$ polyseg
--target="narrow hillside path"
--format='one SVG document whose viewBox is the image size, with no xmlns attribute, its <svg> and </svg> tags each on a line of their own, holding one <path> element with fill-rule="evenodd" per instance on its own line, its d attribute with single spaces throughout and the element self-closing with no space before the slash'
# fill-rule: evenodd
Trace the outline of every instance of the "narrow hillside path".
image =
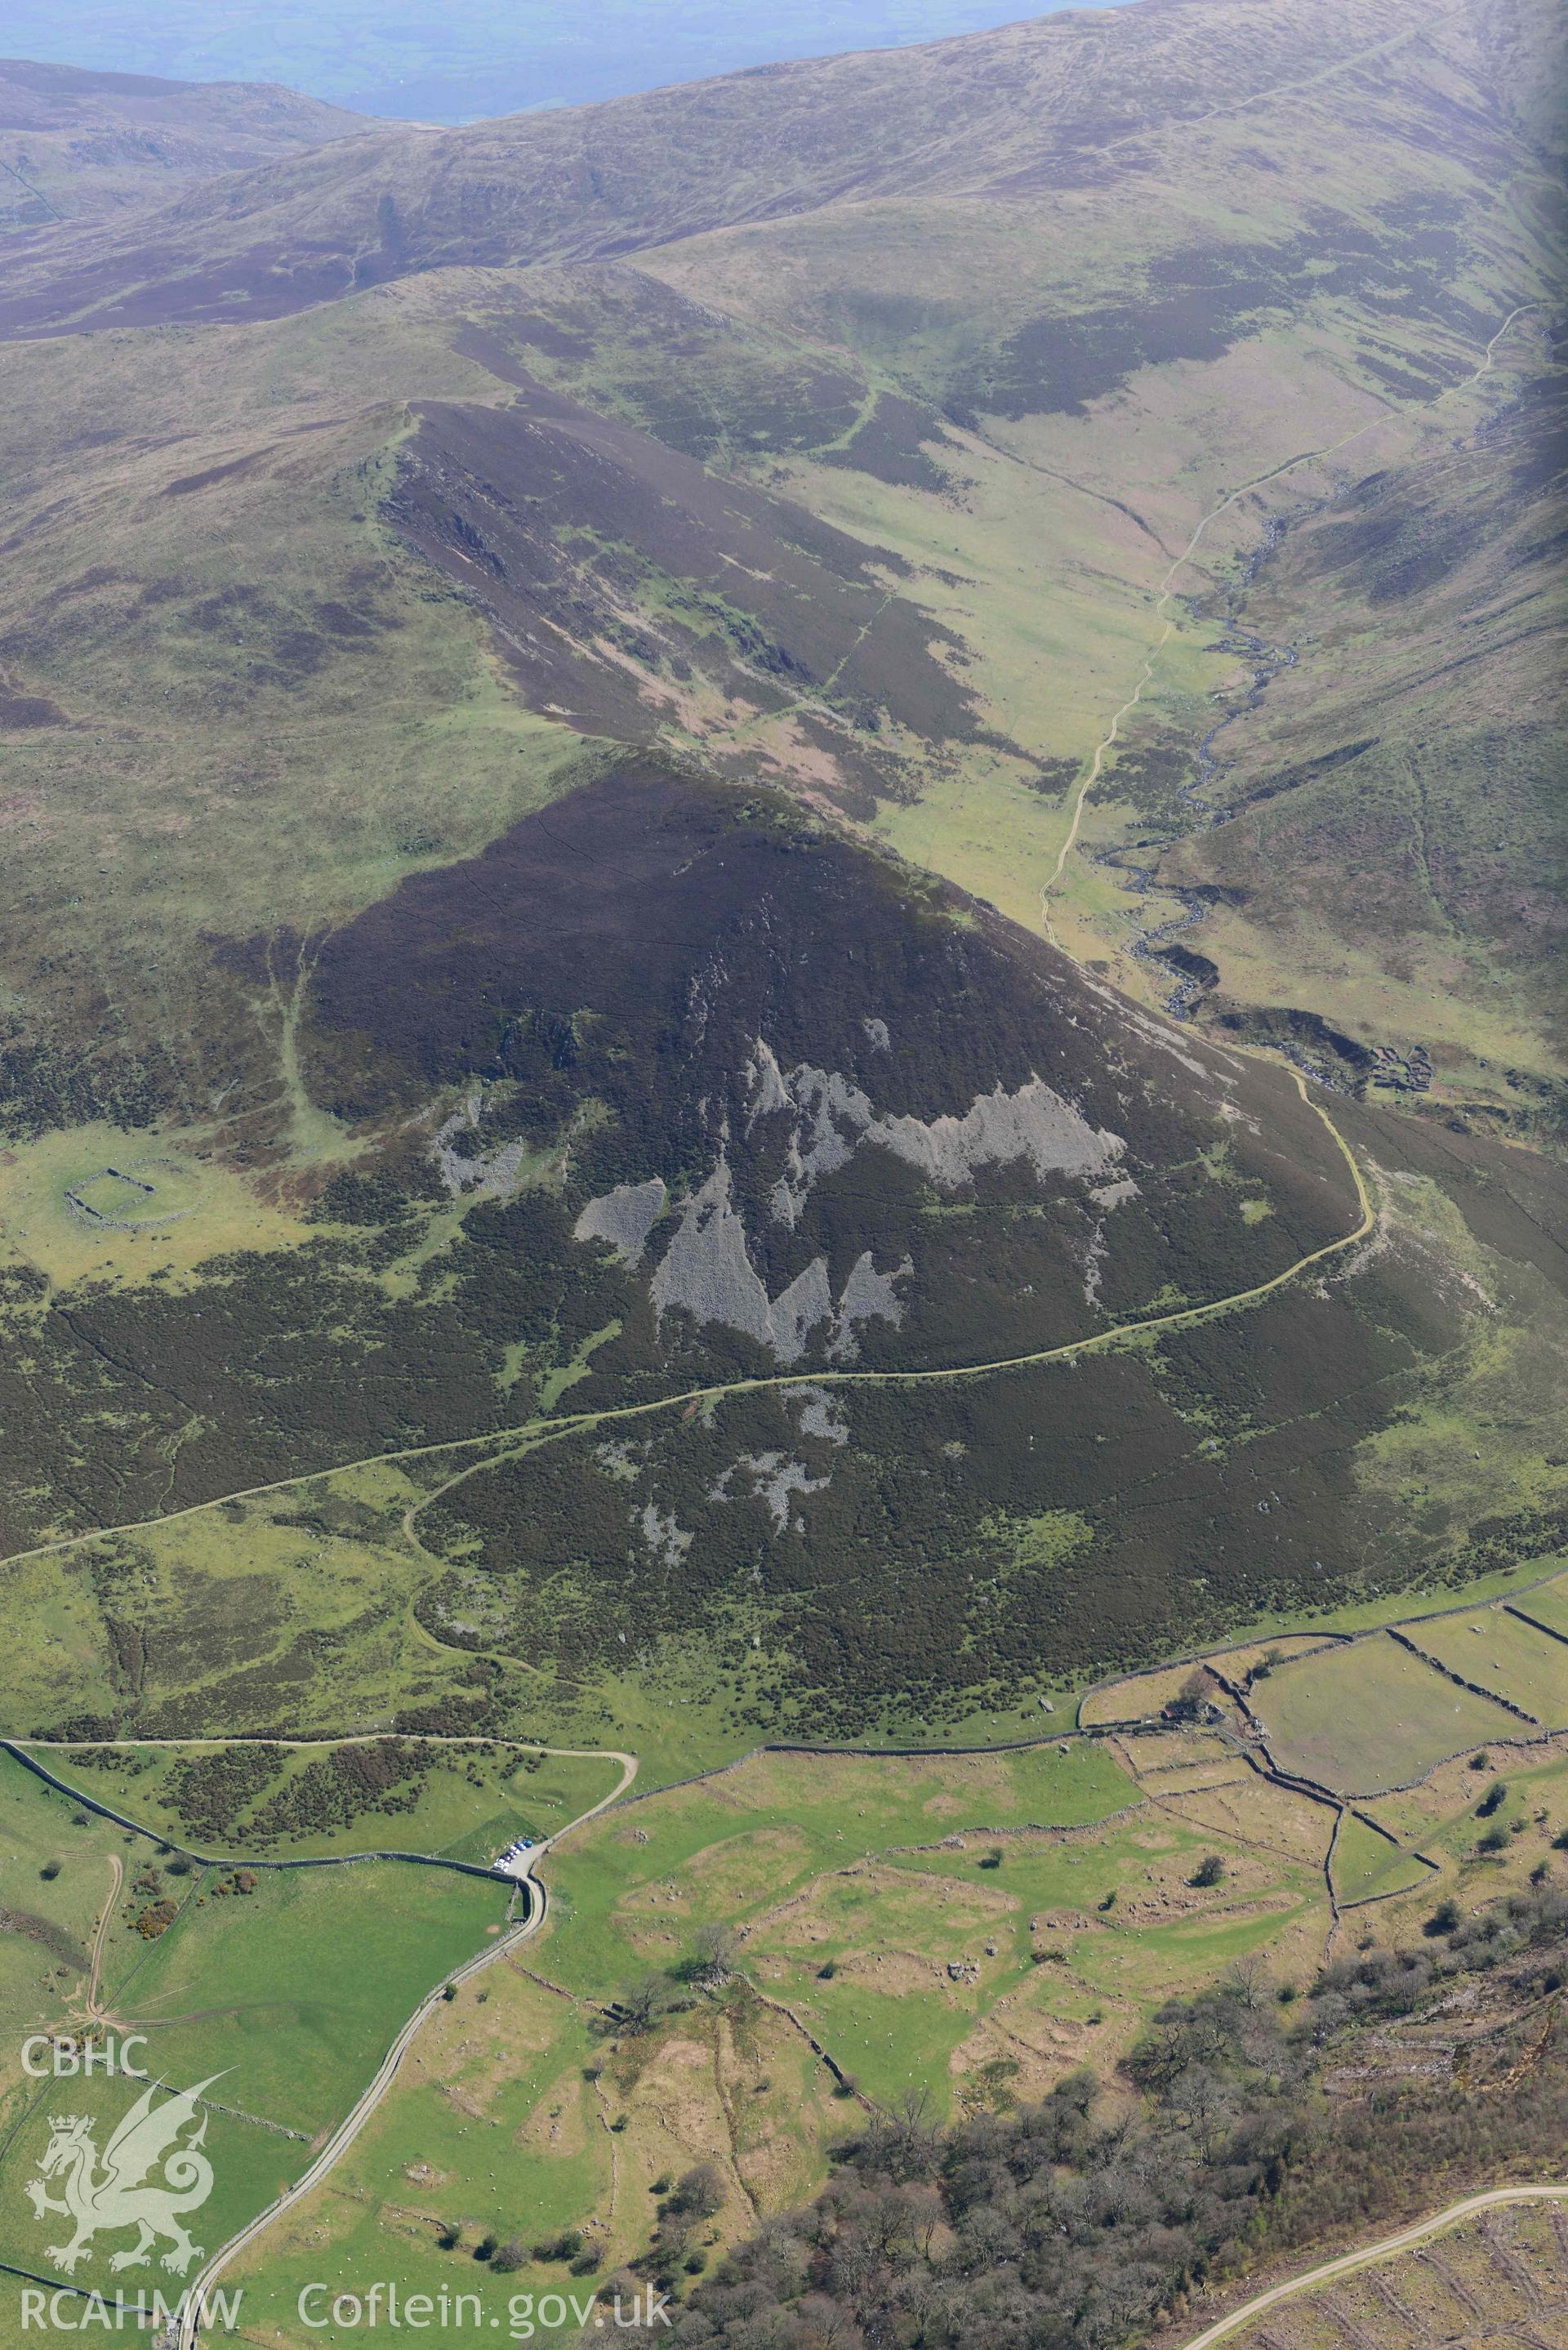
<svg viewBox="0 0 1568 2350">
<path fill-rule="evenodd" d="M 602 1407 L 554 1419 L 535 1419 L 472 1436 L 369 1454 L 209 1498 L 157 1516 L 92 1529 L 13 1553 L 0 1563 L 1 1571 L 113 1536 L 150 1533 L 239 1501 L 260 1498 L 363 1468 L 442 1456 L 480 1447 L 491 1449 L 441 1486 L 441 1493 L 488 1465 L 508 1449 L 527 1450 L 556 1439 L 691 1406 L 722 1401 L 730 1397 L 798 1388 L 806 1378 L 818 1387 L 896 1387 L 961 1381 L 1059 1363 L 1075 1365 L 1080 1358 L 1155 1332 L 1189 1327 L 1256 1304 L 1369 1235 L 1376 1213 L 1355 1155 L 1329 1113 L 1309 1092 L 1300 1072 L 1289 1071 L 1303 1100 L 1328 1129 L 1352 1177 L 1359 1212 L 1354 1226 L 1257 1284 L 1195 1305 L 1136 1317 L 1048 1347 L 970 1364 L 890 1369 L 790 1371 L 702 1386 L 631 1404 Z M 411 1519 L 435 1494 L 417 1497 L 405 1513 Z"/>
<path fill-rule="evenodd" d="M 26 193 L 43 207 L 47 214 L 57 223 L 66 224 L 67 217 L 27 179 L 23 172 L 9 161 L 0 158 L 0 168 L 23 187 Z"/>
<path fill-rule="evenodd" d="M 1341 57 L 1308 76 L 1273 85 L 1207 109 L 1201 114 L 1174 119 L 1159 127 L 1153 136 L 1190 130 L 1213 121 L 1229 120 L 1251 109 L 1300 95 L 1374 61 L 1383 59 L 1452 21 L 1458 11 L 1438 11 L 1427 20 L 1415 22 L 1380 42 Z M 1150 133 L 1135 130 L 1103 143 L 1096 151 L 1108 156 L 1123 146 L 1148 144 Z"/>
<path fill-rule="evenodd" d="M 100 1984 L 102 1960 L 105 1947 L 124 1878 L 124 1867 L 119 1855 L 109 1854 L 110 1881 L 109 1893 L 96 1931 L 92 1947 L 87 1992 L 87 2002 L 89 2020 L 96 2022 L 102 2019 L 103 2011 L 100 2001 Z"/>
<path fill-rule="evenodd" d="M 968 1366 L 879 1371 L 813 1371 L 809 1376 L 814 1386 L 915 1385 L 989 1377 L 1008 1370 L 1069 1363 L 1149 1332 L 1192 1326 L 1257 1303 L 1293 1282 L 1303 1273 L 1347 1249 L 1370 1234 L 1376 1223 L 1376 1210 L 1356 1159 L 1330 1116 L 1310 1094 L 1300 1072 L 1290 1072 L 1303 1100 L 1321 1118 L 1336 1143 L 1353 1179 L 1360 1213 L 1354 1229 L 1299 1258 L 1280 1273 L 1247 1289 L 1205 1303 L 1125 1322 L 1100 1332 L 1045 1349 Z M 684 1406 L 744 1394 L 800 1387 L 799 1373 L 735 1381 L 639 1404 L 609 1407 L 558 1422 L 539 1423 L 518 1433 L 529 1440 L 518 1450 L 530 1451 L 555 1439 Z M 429 1496 L 415 1499 L 405 1513 L 406 1531 L 425 1504 L 494 1464 L 494 1456 L 485 1456 L 457 1471 Z"/>
<path fill-rule="evenodd" d="M 1328 2282 L 1413 2248 L 1472 2214 L 1499 2205 L 1536 2201 L 1568 2201 L 1568 2181 L 1498 2188 L 1474 2194 L 1433 2215 L 1355 2251 L 1324 2262 L 1299 2276 L 1260 2293 L 1181 2345 L 1181 2350 L 1207 2350 L 1278 2304 Z"/>
</svg>

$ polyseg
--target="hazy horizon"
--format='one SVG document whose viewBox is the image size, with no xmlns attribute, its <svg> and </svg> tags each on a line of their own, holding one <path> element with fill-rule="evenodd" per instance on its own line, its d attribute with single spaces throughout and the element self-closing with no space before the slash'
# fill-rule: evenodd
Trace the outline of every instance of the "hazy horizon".
<svg viewBox="0 0 1568 2350">
<path fill-rule="evenodd" d="M 457 0 L 438 17 L 421 0 L 236 0 L 217 16 L 205 0 L 11 0 L 3 36 L 7 53 L 84 68 L 196 80 L 277 80 L 319 99 L 375 114 L 454 122 L 535 107 L 577 104 L 774 62 L 867 47 L 906 46 L 1059 11 L 1057 5 L 1020 6 L 1015 0 L 808 0 L 782 25 L 775 10 L 722 0 L 688 0 L 674 8 L 657 0 L 593 0 L 570 10 L 545 1 L 525 15 L 498 0 Z M 1074 0 L 1080 6 L 1122 5 L 1124 0 Z"/>
</svg>

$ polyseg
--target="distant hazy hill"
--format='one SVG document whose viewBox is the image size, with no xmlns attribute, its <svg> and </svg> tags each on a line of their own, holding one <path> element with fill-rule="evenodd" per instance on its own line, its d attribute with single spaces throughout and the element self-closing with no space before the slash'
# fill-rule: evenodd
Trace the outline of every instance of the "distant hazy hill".
<svg viewBox="0 0 1568 2350">
<path fill-rule="evenodd" d="M 1360 0 L 1333 0 L 1290 16 L 1258 0 L 1153 0 L 1133 10 L 1064 13 L 923 47 L 801 61 L 583 109 L 524 115 L 454 130 L 391 124 L 188 194 L 156 221 L 112 241 L 66 242 L 47 260 L 0 279 L 0 319 L 16 328 L 267 314 L 417 270 L 450 265 L 514 266 L 631 254 L 707 232 L 836 209 L 838 240 L 877 245 L 879 223 L 859 207 L 961 203 L 979 231 L 990 231 L 986 207 L 1005 205 L 1020 225 L 1108 216 L 1101 298 L 1123 284 L 1147 248 L 1190 244 L 1194 224 L 1181 216 L 1190 165 L 1168 142 L 1216 118 L 1240 120 L 1270 94 L 1336 72 L 1346 49 L 1420 29 L 1428 11 L 1416 0 L 1370 11 Z M 1419 71 L 1389 110 L 1375 85 L 1352 75 L 1336 92 L 1338 114 L 1389 144 L 1363 157 L 1365 183 L 1433 177 L 1430 146 L 1457 136 L 1461 161 L 1475 134 L 1462 109 L 1457 122 L 1446 77 Z M 1286 209 L 1264 232 L 1208 229 L 1223 279 L 1236 279 L 1241 250 L 1284 260 L 1298 236 Z M 1265 147 L 1243 140 L 1229 191 L 1232 203 L 1270 185 L 1279 167 Z M 945 237 L 932 246 L 922 270 L 933 294 L 961 263 Z M 1178 183 L 1166 236 L 1145 198 L 1174 175 Z M 1046 257 L 1037 246 L 1021 265 L 1032 278 Z M 1314 191 L 1331 204 L 1352 191 Z M 1067 248 L 1075 273 L 1088 255 Z"/>
<path fill-rule="evenodd" d="M 0 227 L 34 227 L 59 219 L 97 218 L 133 203 L 165 201 L 190 182 L 268 162 L 341 137 L 358 126 L 355 115 L 275 84 L 191 82 L 16 59 L 0 59 Z"/>
<path fill-rule="evenodd" d="M 797 0 L 786 12 L 750 0 L 455 0 L 438 12 L 424 0 L 159 0 L 155 8 L 128 8 L 116 0 L 10 0 L 7 39 L 17 48 L 96 66 L 210 81 L 281 82 L 374 115 L 457 122 L 537 106 L 576 105 L 790 58 L 927 41 L 1005 22 L 1017 9 L 1006 0 Z"/>
</svg>

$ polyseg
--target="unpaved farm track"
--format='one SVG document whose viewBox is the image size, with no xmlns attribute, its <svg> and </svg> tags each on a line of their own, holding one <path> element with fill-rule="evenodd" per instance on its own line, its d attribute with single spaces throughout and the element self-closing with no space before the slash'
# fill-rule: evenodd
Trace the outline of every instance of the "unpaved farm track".
<svg viewBox="0 0 1568 2350">
<path fill-rule="evenodd" d="M 1499 2205 L 1539 2201 L 1568 2201 L 1568 2181 L 1504 2187 L 1480 2191 L 1367 2246 L 1321 2263 L 1299 2276 L 1258 2294 L 1182 2345 L 1179 2350 L 1207 2350 L 1286 2300 L 1412 2248 L 1473 2214 Z"/>
<path fill-rule="evenodd" d="M 538 1931 L 547 1913 L 547 1893 L 534 1869 L 548 1849 L 617 1802 L 628 1787 L 638 1767 L 635 1757 L 617 1753 L 623 1774 L 614 1789 L 530 1854 L 524 1883 L 529 1898 L 528 1914 L 510 1931 L 457 1968 L 433 1988 L 400 2030 L 373 2077 L 321 2151 L 298 2179 L 208 2261 L 187 2290 L 182 2316 L 173 2338 L 175 2350 L 192 2350 L 201 2332 L 203 2298 L 231 2262 L 276 2220 L 300 2201 L 332 2170 L 381 2104 L 400 2071 L 404 2055 L 425 2021 L 445 2001 L 447 1993 L 511 1952 Z"/>
<path fill-rule="evenodd" d="M 483 1447 L 482 1457 L 444 1482 L 441 1493 L 514 1451 L 524 1450 L 605 1426 L 744 1395 L 797 1388 L 802 1374 L 794 1371 L 701 1386 L 628 1405 L 608 1406 L 547 1419 L 537 1419 L 475 1436 L 380 1451 L 210 1498 L 160 1515 L 93 1529 L 37 1544 L 0 1560 L 0 1571 L 119 1534 L 145 1534 L 223 1507 L 377 1465 L 431 1458 Z M 1297 1090 L 1331 1135 L 1353 1180 L 1359 1213 L 1354 1227 L 1255 1285 L 1192 1305 L 1143 1315 L 1050 1347 L 964 1365 L 876 1370 L 820 1369 L 810 1373 L 813 1385 L 898 1387 L 963 1381 L 1060 1363 L 1071 1367 L 1083 1357 L 1156 1332 L 1192 1327 L 1258 1303 L 1369 1236 L 1376 1223 L 1376 1211 L 1355 1157 L 1327 1110 L 1310 1096 L 1300 1071 L 1289 1070 Z M 405 1514 L 408 1532 L 418 1513 L 434 1496 L 419 1496 Z"/>
<path fill-rule="evenodd" d="M 109 1891 L 93 1940 L 87 1999 L 88 2017 L 93 2022 L 101 2020 L 100 1988 L 103 1954 L 124 1877 L 123 1866 L 118 1855 L 110 1854 L 109 1858 L 110 1880 Z"/>
</svg>

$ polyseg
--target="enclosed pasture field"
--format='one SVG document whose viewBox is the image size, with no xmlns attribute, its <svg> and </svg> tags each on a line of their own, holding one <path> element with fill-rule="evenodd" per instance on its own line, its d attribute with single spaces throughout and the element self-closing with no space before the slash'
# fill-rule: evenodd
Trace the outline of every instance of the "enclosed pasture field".
<svg viewBox="0 0 1568 2350">
<path fill-rule="evenodd" d="M 1419 1646 L 1449 1669 L 1510 1700 L 1552 1730 L 1568 1725 L 1568 1643 L 1495 1606 L 1465 1615 L 1435 1618 L 1418 1627 Z"/>
<path fill-rule="evenodd" d="M 407 1863 L 376 1862 L 292 1870 L 193 1866 L 147 1838 L 90 1814 L 7 1755 L 0 1755 L 0 1850 L 5 1907 L 0 1910 L 0 2262 L 49 2278 L 62 2274 L 48 2248 L 61 2241 L 60 2216 L 36 2219 L 24 2192 L 49 2143 L 55 2113 L 88 2114 L 100 2151 L 145 2085 L 119 2073 L 42 2083 L 21 2069 L 26 2036 L 144 2035 L 139 2063 L 172 2094 L 209 2083 L 202 2109 L 216 2183 L 200 2224 L 203 2241 L 222 2241 L 303 2168 L 314 2142 L 348 2110 L 400 2025 L 446 1974 L 504 1933 L 509 1896 L 499 1882 Z"/>
<path fill-rule="evenodd" d="M 1088 1730 L 1158 1720 L 1163 1708 L 1177 1702 L 1190 1683 L 1202 1683 L 1204 1697 L 1220 1701 L 1224 1694 L 1203 1663 L 1194 1661 L 1164 1668 L 1088 1691 L 1079 1708 L 1079 1724 Z M 1222 1667 L 1223 1659 L 1213 1659 Z"/>
<path fill-rule="evenodd" d="M 1220 1699 L 1223 1694 L 1213 1676 L 1220 1676 L 1233 1684 L 1244 1684 L 1252 1673 L 1266 1681 L 1280 1664 L 1334 1644 L 1318 1634 L 1287 1634 L 1272 1639 L 1258 1639 L 1222 1651 L 1097 1686 L 1085 1694 L 1079 1708 L 1079 1722 L 1085 1730 L 1138 1721 L 1155 1716 L 1179 1696 L 1195 1673 L 1207 1681 L 1207 1694 Z"/>
<path fill-rule="evenodd" d="M 701 1780 L 617 1805 L 571 1842 L 569 1871 L 553 1872 L 550 1967 L 556 1980 L 591 1997 L 612 1994 L 704 1925 L 734 1923 L 793 1898 L 820 1875 L 891 1850 L 921 1850 L 964 1833 L 1089 1826 L 1141 1803 L 1140 1793 L 1101 1742 L 1064 1740 L 1012 1753 L 896 1757 L 766 1752 Z"/>
<path fill-rule="evenodd" d="M 1519 1737 L 1525 1726 L 1505 1708 L 1459 1687 L 1383 1633 L 1284 1667 L 1272 1675 L 1258 1711 L 1265 1724 L 1271 1751 L 1281 1767 L 1346 1794 L 1373 1794 L 1407 1783 L 1463 1747 Z"/>
<path fill-rule="evenodd" d="M 1568 1574 L 1539 1586 L 1521 1592 L 1513 1603 L 1521 1614 L 1527 1616 L 1549 1629 L 1568 1638 Z"/>
<path fill-rule="evenodd" d="M 1333 1853 L 1332 1872 L 1337 1901 L 1344 1907 L 1407 1890 L 1432 1878 L 1436 1872 L 1413 1854 L 1348 1811 L 1342 1817 Z"/>
</svg>

